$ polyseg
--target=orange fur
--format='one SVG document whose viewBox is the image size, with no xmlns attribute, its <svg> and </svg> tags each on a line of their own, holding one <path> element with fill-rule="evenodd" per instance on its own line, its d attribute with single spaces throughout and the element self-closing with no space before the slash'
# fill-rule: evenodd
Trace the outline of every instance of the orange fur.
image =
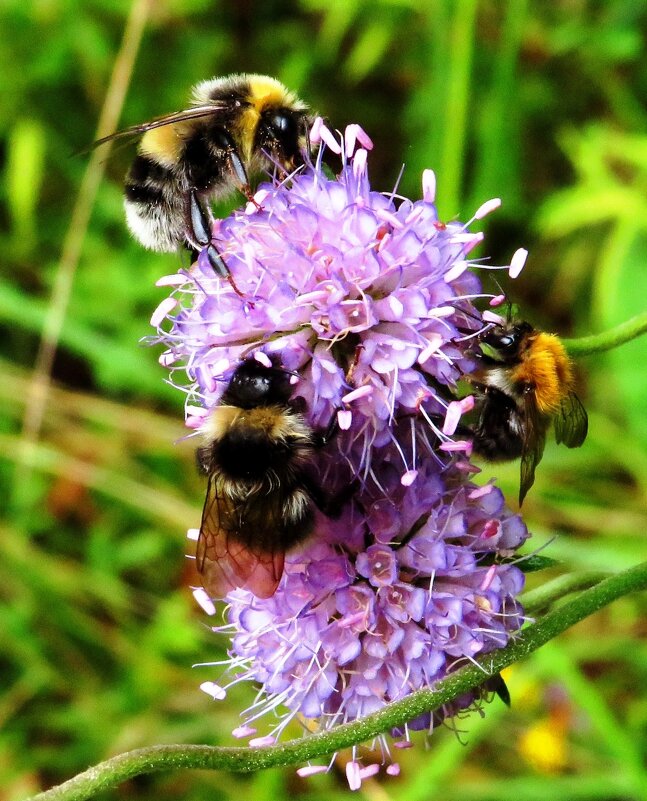
<svg viewBox="0 0 647 801">
<path fill-rule="evenodd" d="M 571 363 L 559 338 L 554 335 L 540 332 L 528 337 L 526 349 L 519 364 L 512 373 L 512 381 L 533 387 L 538 411 L 543 414 L 550 414 L 556 411 L 561 402 L 573 386 L 573 376 Z"/>
</svg>

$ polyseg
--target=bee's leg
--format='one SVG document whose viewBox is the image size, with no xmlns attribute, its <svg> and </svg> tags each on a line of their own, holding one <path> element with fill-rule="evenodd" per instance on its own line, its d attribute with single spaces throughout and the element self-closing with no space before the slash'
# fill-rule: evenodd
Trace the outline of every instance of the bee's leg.
<svg viewBox="0 0 647 801">
<path fill-rule="evenodd" d="M 208 475 L 209 473 L 211 461 L 212 446 L 201 446 L 197 448 L 195 454 L 196 466 L 200 474 Z"/>
<path fill-rule="evenodd" d="M 325 429 L 313 432 L 313 443 L 315 448 L 319 449 L 324 447 L 335 437 L 339 430 L 338 413 L 342 409 L 338 408 L 334 413 Z M 298 413 L 302 414 L 306 412 L 306 405 L 299 396 L 290 402 L 290 408 Z"/>
<path fill-rule="evenodd" d="M 220 130 L 218 137 L 218 144 L 225 152 L 232 172 L 238 184 L 239 189 L 251 203 L 255 205 L 257 209 L 261 208 L 257 201 L 254 199 L 249 180 L 244 164 L 240 156 L 237 148 L 233 140 L 226 131 Z"/>
<path fill-rule="evenodd" d="M 214 135 L 217 146 L 223 150 L 228 161 L 231 170 L 241 192 L 251 199 L 251 189 L 248 176 L 244 165 L 234 141 L 228 133 L 224 129 L 220 129 Z"/>
<path fill-rule="evenodd" d="M 216 274 L 227 280 L 238 295 L 244 297 L 243 293 L 239 290 L 223 258 L 211 241 L 211 235 L 213 221 L 210 214 L 198 197 L 196 191 L 191 189 L 189 197 L 189 206 L 188 215 L 190 226 L 189 246 L 198 252 L 206 248 L 206 254 L 210 265 Z"/>
<path fill-rule="evenodd" d="M 227 149 L 227 154 L 233 171 L 239 183 L 241 190 L 246 196 L 248 199 L 252 200 L 252 195 L 250 183 L 243 163 L 233 143 Z"/>
<path fill-rule="evenodd" d="M 506 706 L 511 707 L 511 698 L 509 690 L 505 681 L 500 672 L 486 680 L 483 685 L 488 691 L 496 693 L 496 694 Z"/>
<path fill-rule="evenodd" d="M 317 443 L 319 447 L 323 447 L 329 443 L 339 431 L 339 427 L 337 410 L 332 417 L 326 429 L 318 434 L 318 441 Z"/>
</svg>

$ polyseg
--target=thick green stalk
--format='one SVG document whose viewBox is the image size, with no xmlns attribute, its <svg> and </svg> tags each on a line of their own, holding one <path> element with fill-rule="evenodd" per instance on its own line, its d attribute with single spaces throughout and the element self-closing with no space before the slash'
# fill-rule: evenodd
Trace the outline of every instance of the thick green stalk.
<svg viewBox="0 0 647 801">
<path fill-rule="evenodd" d="M 232 747 L 214 747 L 203 745 L 171 745 L 143 748 L 123 754 L 101 763 L 59 786 L 34 796 L 30 801 L 83 801 L 134 776 L 177 768 L 218 769 L 240 772 L 249 772 L 266 768 L 301 763 L 330 754 L 340 749 L 369 740 L 445 703 L 480 684 L 488 677 L 526 656 L 582 619 L 629 592 L 647 589 L 647 562 L 603 580 L 526 628 L 505 648 L 482 657 L 478 664 L 465 666 L 437 684 L 434 689 L 421 690 L 361 720 L 339 726 L 330 731 L 264 748 Z"/>
<path fill-rule="evenodd" d="M 568 574 L 558 577 L 524 593 L 519 600 L 523 605 L 526 614 L 531 615 L 545 611 L 555 602 L 570 594 L 590 587 L 608 577 L 610 573 L 605 573 L 598 571 L 587 571 Z"/>
<path fill-rule="evenodd" d="M 644 312 L 603 333 L 580 338 L 562 340 L 569 354 L 577 357 L 590 355 L 612 349 L 618 346 L 630 341 L 647 332 L 647 312 Z"/>
</svg>

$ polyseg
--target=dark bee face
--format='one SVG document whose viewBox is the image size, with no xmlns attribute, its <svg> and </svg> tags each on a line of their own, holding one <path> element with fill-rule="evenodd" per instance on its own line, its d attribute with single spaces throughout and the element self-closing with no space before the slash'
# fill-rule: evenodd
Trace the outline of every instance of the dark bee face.
<svg viewBox="0 0 647 801">
<path fill-rule="evenodd" d="M 290 168 L 302 162 L 301 153 L 301 147 L 305 145 L 304 136 L 307 129 L 306 115 L 302 112 L 286 108 L 272 108 L 262 113 L 257 132 L 257 139 L 256 146 L 272 155 L 282 164 Z"/>
<path fill-rule="evenodd" d="M 518 360 L 523 347 L 524 342 L 533 329 L 529 323 L 521 322 L 495 326 L 485 333 L 481 339 L 481 343 L 486 346 L 483 356 L 483 360 L 507 364 L 511 364 Z"/>
<path fill-rule="evenodd" d="M 255 359 L 251 358 L 241 363 L 235 371 L 222 399 L 222 404 L 235 406 L 245 409 L 250 409 L 273 404 L 287 406 L 292 390 L 290 381 L 291 373 L 274 366 L 266 367 Z"/>
</svg>

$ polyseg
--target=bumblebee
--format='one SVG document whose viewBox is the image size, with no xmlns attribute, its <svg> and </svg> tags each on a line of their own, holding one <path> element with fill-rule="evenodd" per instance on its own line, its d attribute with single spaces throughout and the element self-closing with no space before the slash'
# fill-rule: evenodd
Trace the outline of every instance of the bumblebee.
<svg viewBox="0 0 647 801">
<path fill-rule="evenodd" d="M 196 253 L 206 247 L 209 260 L 216 273 L 233 283 L 226 265 L 211 241 L 212 219 L 208 201 L 229 194 L 237 188 L 251 199 L 249 173 L 278 165 L 288 173 L 302 164 L 312 120 L 306 105 L 278 81 L 268 76 L 252 74 L 239 74 L 204 81 L 194 86 L 189 108 L 123 130 L 96 142 L 95 146 L 112 139 L 141 135 L 137 154 L 125 179 L 125 208 L 127 223 L 134 237 L 145 247 L 156 251 L 169 252 L 184 244 Z"/>
<path fill-rule="evenodd" d="M 204 429 L 206 444 L 197 450 L 198 463 L 209 478 L 197 546 L 197 567 L 206 591 L 219 598 L 235 587 L 244 587 L 260 598 L 270 598 L 274 593 L 282 576 L 285 552 L 308 537 L 313 527 L 315 506 L 328 515 L 329 509 L 313 474 L 313 461 L 316 453 L 333 433 L 333 425 L 323 434 L 316 433 L 291 401 L 293 374 L 274 363 L 268 367 L 251 357 L 237 367 L 219 404 L 212 411 Z"/>
<path fill-rule="evenodd" d="M 523 501 L 535 478 L 535 470 L 543 455 L 548 427 L 552 420 L 557 443 L 563 443 L 570 448 L 582 446 L 589 428 L 587 413 L 573 390 L 574 380 L 572 365 L 563 345 L 557 336 L 536 330 L 526 321 L 511 321 L 493 326 L 480 337 L 479 367 L 470 378 L 480 396 L 477 422 L 472 431 L 474 452 L 493 462 L 521 458 L 519 504 Z"/>
</svg>

